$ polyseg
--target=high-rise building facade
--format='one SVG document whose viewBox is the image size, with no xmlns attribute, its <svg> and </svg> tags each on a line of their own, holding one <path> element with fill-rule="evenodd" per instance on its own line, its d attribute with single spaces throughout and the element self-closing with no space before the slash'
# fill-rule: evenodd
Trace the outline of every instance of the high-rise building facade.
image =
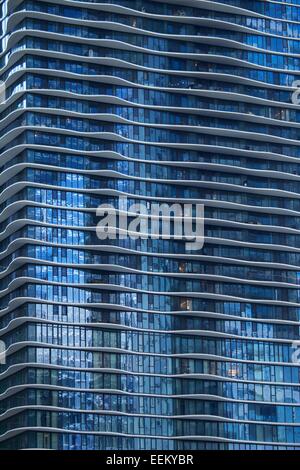
<svg viewBox="0 0 300 470">
<path fill-rule="evenodd" d="M 300 319 L 299 299 L 300 263 L 300 107 L 292 98 L 300 75 L 300 1 L 194 0 L 122 0 L 82 1 L 6 0 L 1 3 L 2 20 L 1 79 L 5 85 L 5 100 L 0 106 L 0 215 L 1 293 L 0 338 L 6 346 L 6 362 L 0 366 L 0 448 L 199 450 L 203 449 L 300 449 L 300 367 L 297 353 Z M 116 206 L 120 196 L 128 196 L 124 213 L 132 203 L 200 203 L 205 205 L 205 242 L 202 250 L 190 251 L 183 239 L 98 239 L 96 208 L 105 203 Z"/>
</svg>

